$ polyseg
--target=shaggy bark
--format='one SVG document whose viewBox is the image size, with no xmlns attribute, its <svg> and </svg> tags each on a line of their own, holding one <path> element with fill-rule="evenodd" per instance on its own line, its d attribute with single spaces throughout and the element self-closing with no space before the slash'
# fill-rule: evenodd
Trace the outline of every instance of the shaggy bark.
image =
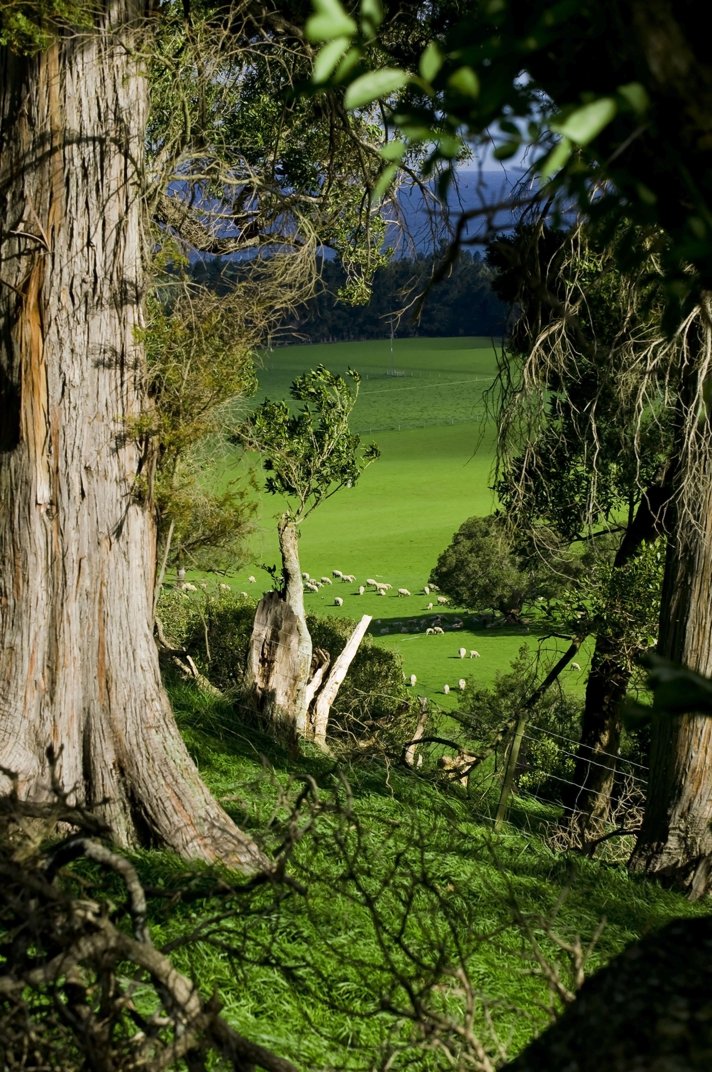
<svg viewBox="0 0 712 1072">
<path fill-rule="evenodd" d="M 631 862 L 631 869 L 646 871 L 683 890 L 695 900 L 712 890 L 712 778 L 712 718 L 697 715 L 673 716 L 660 715 L 653 721 L 648 799 L 642 828 Z M 702 446 L 708 457 L 697 460 L 696 495 L 688 497 L 687 511 L 676 504 L 675 516 L 668 547 L 661 605 L 659 654 L 708 677 L 712 674 L 712 460 L 707 445 Z M 684 482 L 687 452 L 681 448 L 679 481 Z"/>
<path fill-rule="evenodd" d="M 143 405 L 144 365 L 139 333 L 143 292 L 142 175 L 147 96 L 136 36 L 145 8 L 138 0 L 109 0 L 98 8 L 95 31 L 59 38 L 45 53 L 24 59 L 0 49 L 0 440 L 0 765 L 15 776 L 19 795 L 34 800 L 48 797 L 50 778 L 48 749 L 57 756 L 56 773 L 67 794 L 98 811 L 122 846 L 158 841 L 186 856 L 224 862 L 249 871 L 266 864 L 253 842 L 239 831 L 207 791 L 183 743 L 161 684 L 152 624 L 156 537 L 150 502 L 150 460 L 130 430 Z"/>
</svg>

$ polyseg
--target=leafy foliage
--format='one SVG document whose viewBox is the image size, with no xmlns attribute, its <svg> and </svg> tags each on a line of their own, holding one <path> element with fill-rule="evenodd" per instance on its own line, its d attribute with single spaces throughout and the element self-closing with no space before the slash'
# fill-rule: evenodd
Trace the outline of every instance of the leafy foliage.
<svg viewBox="0 0 712 1072">
<path fill-rule="evenodd" d="M 244 423 L 235 440 L 250 449 L 259 451 L 264 455 L 263 467 L 267 474 L 265 485 L 267 492 L 283 495 L 295 501 L 293 517 L 298 523 L 321 503 L 342 488 L 354 486 L 365 467 L 378 458 L 379 450 L 375 444 L 370 444 L 360 453 L 360 437 L 349 430 L 348 421 L 358 395 L 359 374 L 351 369 L 348 374 L 353 387 L 342 377 L 320 365 L 295 379 L 290 390 L 291 397 L 304 405 L 294 414 L 286 402 L 266 400 Z"/>
<path fill-rule="evenodd" d="M 483 518 L 473 517 L 464 522 L 455 534 L 451 543 L 441 554 L 430 576 L 431 581 L 435 583 L 457 603 L 474 610 L 498 609 L 508 620 L 518 621 L 525 606 L 540 598 L 551 597 L 561 586 L 563 562 L 555 569 L 554 556 L 548 564 L 538 555 L 527 556 L 513 546 L 505 517 L 501 515 L 491 515 Z"/>
<path fill-rule="evenodd" d="M 200 670 L 210 682 L 229 696 L 238 697 L 241 704 L 247 702 L 243 694 L 244 674 L 254 618 L 254 602 L 219 590 L 213 593 L 198 593 L 190 599 L 179 591 L 162 593 L 159 610 L 165 631 L 173 641 L 186 648 Z M 362 642 L 336 697 L 329 722 L 329 733 L 343 739 L 362 738 L 367 734 L 374 734 L 383 742 L 396 725 L 401 732 L 400 718 L 408 704 L 399 655 L 375 646 L 367 636 Z M 314 647 L 330 652 L 333 660 L 343 647 L 353 629 L 353 622 L 336 618 L 322 619 L 308 614 L 307 623 Z M 408 731 L 402 730 L 402 740 Z"/>
<path fill-rule="evenodd" d="M 15 53 L 33 54 L 47 48 L 59 32 L 66 29 L 85 30 L 92 25 L 94 9 L 99 0 L 18 0 L 0 0 L 0 46 L 6 46 Z"/>
</svg>

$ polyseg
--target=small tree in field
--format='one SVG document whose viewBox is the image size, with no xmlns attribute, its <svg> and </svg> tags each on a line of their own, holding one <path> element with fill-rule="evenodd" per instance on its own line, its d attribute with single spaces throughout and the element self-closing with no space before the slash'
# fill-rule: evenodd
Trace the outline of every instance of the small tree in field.
<svg viewBox="0 0 712 1072">
<path fill-rule="evenodd" d="M 541 597 L 551 597 L 561 584 L 563 562 L 556 573 L 547 566 L 543 558 L 534 556 L 526 560 L 513 545 L 507 527 L 506 520 L 498 515 L 485 517 L 472 517 L 465 521 L 454 535 L 450 544 L 441 554 L 429 578 L 459 604 L 475 610 L 498 610 L 507 622 L 514 624 L 519 622 L 526 605 Z"/>
<path fill-rule="evenodd" d="M 320 365 L 297 378 L 291 385 L 290 396 L 304 405 L 294 414 L 286 402 L 266 400 L 243 426 L 239 439 L 245 447 L 262 452 L 268 493 L 284 495 L 294 504 L 278 517 L 278 532 L 282 569 L 281 587 L 264 595 L 257 609 L 248 659 L 247 678 L 268 724 L 281 735 L 324 743 L 331 703 L 371 619 L 365 615 L 327 677 L 331 657 L 321 649 L 314 651 L 306 620 L 299 552 L 299 525 L 320 504 L 342 488 L 355 486 L 364 468 L 380 455 L 374 443 L 360 451 L 360 437 L 349 430 L 349 418 L 358 397 L 359 374 L 349 369 L 351 383 Z"/>
</svg>

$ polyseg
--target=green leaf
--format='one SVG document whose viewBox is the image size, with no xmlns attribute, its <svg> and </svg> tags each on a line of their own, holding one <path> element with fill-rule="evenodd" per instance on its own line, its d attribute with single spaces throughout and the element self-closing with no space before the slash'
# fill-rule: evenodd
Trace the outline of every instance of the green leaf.
<svg viewBox="0 0 712 1072">
<path fill-rule="evenodd" d="M 363 34 L 368 38 L 375 36 L 376 31 L 383 20 L 383 10 L 380 0 L 361 0 L 360 13 Z"/>
<path fill-rule="evenodd" d="M 427 82 L 432 82 L 441 68 L 444 61 L 444 56 L 437 42 L 431 41 L 421 55 L 419 63 L 419 72 L 422 78 Z"/>
<path fill-rule="evenodd" d="M 363 75 L 355 80 L 348 88 L 345 95 L 345 106 L 350 109 L 361 107 L 372 102 L 377 99 L 385 97 L 397 91 L 405 86 L 408 80 L 407 72 L 398 69 L 386 67 Z"/>
<path fill-rule="evenodd" d="M 345 54 L 333 75 L 333 81 L 340 83 L 347 80 L 350 74 L 359 63 L 362 56 L 362 52 L 360 48 L 354 46 Z"/>
<path fill-rule="evenodd" d="M 504 160 L 509 159 L 514 156 L 521 146 L 521 140 L 510 140 L 497 146 L 493 153 L 494 158 L 498 160 Z"/>
<path fill-rule="evenodd" d="M 479 94 L 480 87 L 478 78 L 473 68 L 466 66 L 462 66 L 450 75 L 448 79 L 448 86 L 457 93 L 470 98 L 476 98 Z"/>
<path fill-rule="evenodd" d="M 577 145 L 583 146 L 588 144 L 610 123 L 617 113 L 618 107 L 613 97 L 603 97 L 586 104 L 576 109 L 563 119 L 551 123 L 551 129 L 559 133 Z"/>
<path fill-rule="evenodd" d="M 561 169 L 568 162 L 573 150 L 573 143 L 567 138 L 562 138 L 544 159 L 539 167 L 540 176 L 544 179 L 549 179 Z"/>
<path fill-rule="evenodd" d="M 311 82 L 317 84 L 323 84 L 328 80 L 341 60 L 349 45 L 350 37 L 340 36 L 326 44 L 317 54 L 314 61 Z"/>
<path fill-rule="evenodd" d="M 403 141 L 396 140 L 392 140 L 383 145 L 380 150 L 380 156 L 387 161 L 398 161 L 402 160 L 407 147 Z"/>
<path fill-rule="evenodd" d="M 355 21 L 351 18 L 338 0 L 314 0 L 313 5 L 316 13 L 307 20 L 305 33 L 308 40 L 314 42 L 329 42 L 336 38 L 345 36 L 352 37 L 356 35 L 357 29 Z"/>
<path fill-rule="evenodd" d="M 386 194 L 399 170 L 397 163 L 391 163 L 382 172 L 374 185 L 371 197 L 371 202 L 374 203 L 380 200 Z"/>
<path fill-rule="evenodd" d="M 618 93 L 629 105 L 636 114 L 641 115 L 648 111 L 649 103 L 649 97 L 643 85 L 639 83 L 630 83 L 625 85 L 618 87 Z"/>
</svg>

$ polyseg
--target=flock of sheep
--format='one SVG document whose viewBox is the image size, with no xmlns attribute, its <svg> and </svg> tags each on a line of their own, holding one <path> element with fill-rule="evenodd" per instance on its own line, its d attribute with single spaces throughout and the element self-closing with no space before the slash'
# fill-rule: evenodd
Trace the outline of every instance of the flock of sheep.
<svg viewBox="0 0 712 1072">
<path fill-rule="evenodd" d="M 331 576 L 312 577 L 306 570 L 302 575 L 305 592 L 315 593 L 337 581 L 350 584 L 356 584 L 356 576 L 334 569 Z M 414 619 L 409 627 L 405 625 L 400 626 L 400 633 L 423 632 L 427 635 L 445 635 L 443 619 L 436 614 L 425 618 Z M 356 595 L 362 596 L 368 592 L 384 597 L 394 589 L 392 584 L 369 577 L 364 584 L 359 584 Z M 425 584 L 419 594 L 427 596 L 435 594 L 436 602 L 430 601 L 425 608 L 429 611 L 449 605 L 450 601 L 447 596 L 439 594 L 439 587 L 434 584 Z M 477 650 L 460 647 L 457 654 L 459 658 L 479 658 L 481 654 Z M 406 587 L 399 587 L 394 594 L 399 598 L 407 598 L 412 596 L 412 592 Z M 459 617 L 447 623 L 448 627 L 455 630 L 463 628 L 464 624 Z M 333 605 L 341 608 L 344 604 L 344 598 L 335 594 Z M 458 691 L 463 692 L 467 685 L 466 679 L 460 678 L 457 684 Z M 418 678 L 412 673 L 406 680 L 411 687 L 415 687 Z M 446 695 L 450 693 L 452 687 L 448 684 L 444 684 L 441 691 Z M 388 635 L 392 630 L 386 628 L 375 630 L 380 635 Z"/>
</svg>

